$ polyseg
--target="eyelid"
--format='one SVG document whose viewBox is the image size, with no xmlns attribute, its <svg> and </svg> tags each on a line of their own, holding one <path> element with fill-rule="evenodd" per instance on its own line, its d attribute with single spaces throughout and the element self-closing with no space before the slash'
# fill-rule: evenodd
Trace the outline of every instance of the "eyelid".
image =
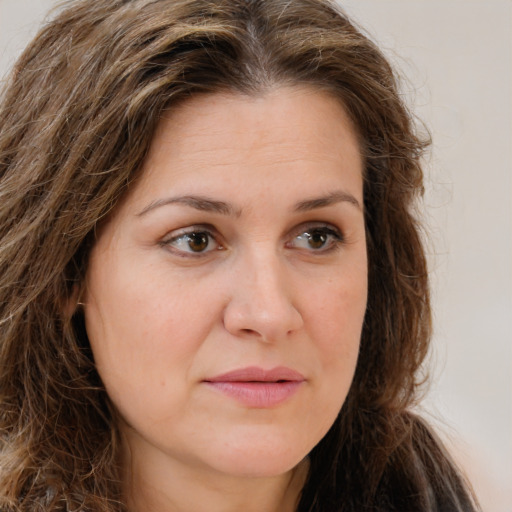
<svg viewBox="0 0 512 512">
<path fill-rule="evenodd" d="M 224 248 L 220 240 L 220 236 L 213 226 L 204 224 L 202 225 L 194 225 L 172 231 L 168 233 L 160 240 L 159 244 L 174 254 L 186 258 L 194 258 L 203 257 L 215 251 L 224 249 Z M 216 247 L 203 251 L 198 252 L 182 250 L 176 247 L 173 247 L 172 242 L 188 235 L 194 234 L 195 233 L 204 233 L 215 242 Z"/>
<path fill-rule="evenodd" d="M 160 240 L 159 245 L 175 255 L 185 258 L 203 258 L 217 251 L 225 249 L 225 244 L 221 236 L 216 228 L 210 224 L 197 224 L 174 230 L 169 232 Z M 297 250 L 317 255 L 326 254 L 340 248 L 346 241 L 344 233 L 339 227 L 332 223 L 319 221 L 312 221 L 303 223 L 293 228 L 285 238 L 285 249 Z M 211 239 L 213 246 L 201 251 L 185 250 L 173 245 L 173 242 L 194 233 L 204 233 Z M 325 247 L 315 248 L 300 247 L 295 244 L 297 238 L 309 231 L 323 232 L 330 238 Z"/>
<path fill-rule="evenodd" d="M 310 252 L 318 254 L 326 253 L 337 249 L 347 241 L 342 230 L 334 224 L 327 222 L 315 221 L 302 224 L 292 230 L 288 238 L 290 241 L 286 243 L 287 248 L 294 249 L 292 242 L 298 237 L 304 233 L 315 230 L 319 231 L 323 231 L 329 236 L 334 237 L 335 240 L 325 248 L 315 249 L 311 248 Z"/>
<path fill-rule="evenodd" d="M 311 221 L 309 222 L 305 222 L 292 229 L 290 233 L 293 237 L 294 234 L 301 234 L 301 233 L 309 230 L 326 228 L 324 229 L 330 230 L 335 233 L 341 238 L 343 238 L 343 230 L 335 224 L 331 222 L 325 221 Z"/>
</svg>

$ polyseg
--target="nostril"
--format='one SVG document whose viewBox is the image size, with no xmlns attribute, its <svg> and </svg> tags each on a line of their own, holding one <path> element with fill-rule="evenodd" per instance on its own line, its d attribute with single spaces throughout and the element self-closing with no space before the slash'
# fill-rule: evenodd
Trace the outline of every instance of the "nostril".
<svg viewBox="0 0 512 512">
<path fill-rule="evenodd" d="M 254 330 L 246 328 L 244 328 L 240 330 L 242 331 L 240 332 L 244 332 L 242 333 L 253 335 L 258 333 Z"/>
</svg>

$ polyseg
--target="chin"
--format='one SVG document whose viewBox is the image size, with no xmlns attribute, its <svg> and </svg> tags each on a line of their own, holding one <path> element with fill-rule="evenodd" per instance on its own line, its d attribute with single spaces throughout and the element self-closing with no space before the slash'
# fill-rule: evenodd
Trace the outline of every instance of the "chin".
<svg viewBox="0 0 512 512">
<path fill-rule="evenodd" d="M 212 464 L 221 472 L 235 476 L 258 478 L 271 477 L 287 473 L 303 461 L 313 446 L 307 447 L 300 441 L 293 443 L 291 439 L 272 439 L 253 436 L 247 440 L 235 439 L 228 441 L 221 449 L 222 453 L 211 453 Z"/>
<path fill-rule="evenodd" d="M 246 459 L 217 461 L 216 465 L 218 470 L 223 473 L 236 477 L 251 478 L 266 478 L 275 477 L 287 473 L 295 468 L 304 458 L 295 458 L 287 460 L 283 460 L 273 455 L 262 457 L 253 456 L 250 460 Z"/>
</svg>

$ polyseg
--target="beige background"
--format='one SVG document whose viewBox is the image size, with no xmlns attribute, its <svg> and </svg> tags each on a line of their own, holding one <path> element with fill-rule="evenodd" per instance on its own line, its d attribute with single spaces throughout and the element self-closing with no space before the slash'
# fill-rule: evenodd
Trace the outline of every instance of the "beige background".
<svg viewBox="0 0 512 512">
<path fill-rule="evenodd" d="M 431 364 L 432 384 L 424 406 L 430 418 L 437 423 L 473 481 L 485 512 L 512 512 L 512 132 L 512 0 L 341 0 L 342 4 L 379 43 L 407 77 L 402 88 L 433 135 L 434 147 L 427 163 L 427 192 L 425 212 L 429 235 L 430 259 L 434 289 L 435 335 Z M 0 76 L 4 75 L 43 19 L 46 12 L 55 2 L 51 0 L 0 0 Z"/>
<path fill-rule="evenodd" d="M 433 136 L 434 146 L 428 164 L 426 214 L 432 247 L 430 261 L 434 287 L 435 329 L 432 375 L 434 379 L 425 405 L 437 421 L 472 480 L 486 512 L 512 512 L 512 147 L 512 2 L 495 0 L 347 0 L 342 3 L 378 40 L 410 80 L 403 87 L 415 105 L 415 110 L 427 124 Z"/>
</svg>

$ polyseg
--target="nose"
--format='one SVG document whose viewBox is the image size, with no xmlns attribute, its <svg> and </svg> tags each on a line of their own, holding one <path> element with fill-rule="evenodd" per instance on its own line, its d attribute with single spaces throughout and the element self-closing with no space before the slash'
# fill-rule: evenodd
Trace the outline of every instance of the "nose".
<svg viewBox="0 0 512 512">
<path fill-rule="evenodd" d="M 266 255 L 261 252 L 234 265 L 230 291 L 230 297 L 224 312 L 224 328 L 236 337 L 251 338 L 266 342 L 274 342 L 282 340 L 301 329 L 304 324 L 302 315 L 294 302 L 297 297 L 285 263 L 280 261 L 279 256 L 274 254 Z"/>
</svg>

